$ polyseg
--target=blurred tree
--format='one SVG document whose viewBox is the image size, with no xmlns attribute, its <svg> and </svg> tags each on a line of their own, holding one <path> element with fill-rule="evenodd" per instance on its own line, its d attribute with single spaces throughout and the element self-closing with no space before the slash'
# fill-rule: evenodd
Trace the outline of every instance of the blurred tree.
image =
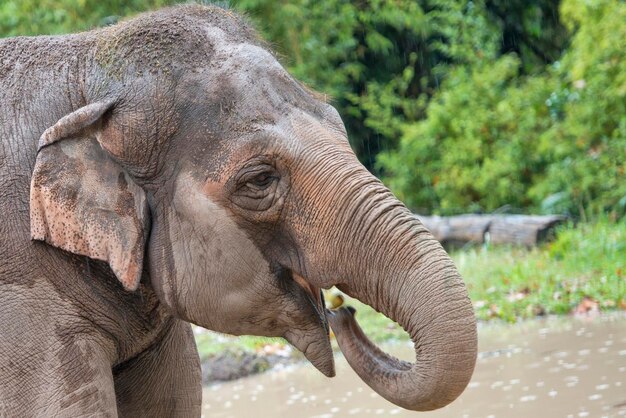
<svg viewBox="0 0 626 418">
<path fill-rule="evenodd" d="M 568 27 L 575 35 L 561 59 L 533 74 L 519 77 L 520 59 L 516 54 L 486 57 L 469 65 L 459 65 L 450 69 L 440 91 L 429 102 L 426 119 L 404 126 L 399 148 L 382 154 L 379 161 L 387 174 L 388 185 L 414 208 L 424 212 L 452 213 L 466 210 L 492 211 L 506 204 L 530 211 L 563 212 L 584 218 L 608 211 L 617 216 L 623 215 L 626 208 L 626 68 L 623 64 L 626 60 L 626 3 L 604 0 L 589 3 L 582 0 L 564 0 L 561 10 Z"/>
<path fill-rule="evenodd" d="M 450 71 L 441 89 L 429 103 L 427 119 L 406 126 L 398 149 L 382 154 L 379 161 L 385 168 L 387 184 L 410 206 L 422 213 L 437 212 L 447 214 L 469 211 L 492 211 L 506 204 L 522 209 L 532 203 L 527 195 L 527 190 L 533 183 L 535 174 L 543 164 L 542 156 L 536 152 L 534 139 L 552 125 L 545 100 L 553 89 L 555 82 L 545 76 L 522 81 L 517 77 L 521 61 L 513 54 L 496 59 L 486 59 L 472 66 L 459 66 Z"/>
<path fill-rule="evenodd" d="M 485 7 L 489 21 L 495 23 L 501 33 L 501 39 L 499 51 L 501 55 L 510 53 L 514 53 L 522 60 L 521 70 L 528 72 L 535 70 L 543 70 L 544 66 L 557 60 L 563 51 L 569 39 L 569 33 L 561 21 L 559 8 L 560 0 L 485 0 Z"/>
<path fill-rule="evenodd" d="M 560 84 L 545 101 L 555 125 L 540 137 L 538 151 L 547 158 L 545 173 L 530 190 L 530 196 L 549 210 L 551 204 L 558 204 L 583 218 L 594 217 L 603 212 L 609 212 L 616 216 L 623 216 L 626 211 L 626 2 L 611 0 L 599 0 L 592 2 L 581 0 L 564 0 L 561 9 L 568 28 L 575 32 L 572 43 L 557 66 Z"/>
<path fill-rule="evenodd" d="M 114 23 L 121 17 L 175 3 L 177 0 L 110 0 L 106 1 L 90 0 L 3 0 L 0 4 L 0 37 L 24 35 L 59 34 L 85 30 Z"/>
</svg>

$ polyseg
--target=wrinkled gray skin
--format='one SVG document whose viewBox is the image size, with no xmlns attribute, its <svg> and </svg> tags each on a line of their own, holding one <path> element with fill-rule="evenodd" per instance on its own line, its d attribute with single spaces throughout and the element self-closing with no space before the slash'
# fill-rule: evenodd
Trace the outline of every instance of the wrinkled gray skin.
<svg viewBox="0 0 626 418">
<path fill-rule="evenodd" d="M 239 17 L 221 9 L 187 5 L 142 16 L 110 28 L 70 36 L 5 39 L 0 42 L 0 260 L 0 416 L 76 416 L 93 414 L 139 416 L 199 416 L 201 397 L 199 360 L 188 321 L 225 333 L 285 336 L 325 375 L 335 375 L 328 335 L 327 318 L 348 361 L 367 384 L 392 402 L 409 409 L 428 410 L 444 406 L 462 393 L 473 371 L 476 353 L 475 321 L 463 282 L 445 251 L 397 199 L 359 163 L 349 146 L 338 112 L 292 78 Z M 416 363 L 401 362 L 377 350 L 360 331 L 349 309 L 324 313 L 319 291 L 334 285 L 401 323 L 415 342 Z"/>
</svg>

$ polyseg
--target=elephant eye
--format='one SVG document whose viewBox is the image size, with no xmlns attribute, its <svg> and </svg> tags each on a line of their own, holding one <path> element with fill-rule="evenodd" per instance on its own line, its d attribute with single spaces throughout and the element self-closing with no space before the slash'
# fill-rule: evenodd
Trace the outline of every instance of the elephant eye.
<svg viewBox="0 0 626 418">
<path fill-rule="evenodd" d="M 266 162 L 260 163 L 256 162 L 241 169 L 239 173 L 233 178 L 231 200 L 238 206 L 246 210 L 261 211 L 265 211 L 272 207 L 279 191 L 280 191 L 281 179 L 279 172 L 274 165 Z"/>
<path fill-rule="evenodd" d="M 274 181 L 279 180 L 276 176 L 269 172 L 266 172 L 259 174 L 254 177 L 247 182 L 248 186 L 253 188 L 262 189 L 269 187 Z"/>
</svg>

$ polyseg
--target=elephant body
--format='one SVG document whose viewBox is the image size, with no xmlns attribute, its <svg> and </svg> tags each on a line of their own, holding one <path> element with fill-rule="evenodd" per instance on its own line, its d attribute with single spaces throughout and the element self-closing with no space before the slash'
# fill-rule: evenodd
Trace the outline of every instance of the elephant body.
<svg viewBox="0 0 626 418">
<path fill-rule="evenodd" d="M 285 337 L 328 377 L 334 374 L 327 321 L 331 322 L 345 356 L 369 385 L 391 401 L 411 409 L 434 409 L 455 399 L 471 377 L 476 354 L 475 322 L 463 283 L 443 249 L 397 200 L 358 163 L 348 144 L 344 127 L 334 109 L 286 73 L 245 21 L 228 10 L 199 6 L 181 6 L 144 15 L 112 27 L 66 36 L 0 39 L 0 298 L 0 416 L 199 416 L 201 403 L 200 364 L 189 322 L 221 332 Z M 416 342 L 417 364 L 400 362 L 377 351 L 360 331 L 350 311 L 325 312 L 319 289 L 335 285 L 403 324 Z M 428 296 L 408 311 L 401 306 L 418 294 Z"/>
<path fill-rule="evenodd" d="M 197 415 L 201 404 L 201 383 L 199 359 L 189 323 L 176 319 L 160 303 L 146 275 L 136 292 L 125 291 L 105 262 L 63 251 L 30 239 L 29 204 L 30 182 L 37 154 L 37 141 L 45 129 L 80 105 L 80 74 L 76 72 L 88 47 L 83 35 L 49 38 L 19 38 L 0 41 L 0 88 L 2 92 L 0 121 L 0 270 L 0 416 L 78 416 L 89 415 L 166 416 L 168 411 L 177 416 Z"/>
</svg>

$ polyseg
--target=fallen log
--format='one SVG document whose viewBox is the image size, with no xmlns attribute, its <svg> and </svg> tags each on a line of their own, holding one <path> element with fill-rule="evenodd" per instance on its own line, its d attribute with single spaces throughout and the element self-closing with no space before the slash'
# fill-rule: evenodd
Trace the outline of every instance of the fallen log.
<svg viewBox="0 0 626 418">
<path fill-rule="evenodd" d="M 529 247 L 534 246 L 539 243 L 553 238 L 555 227 L 566 220 L 566 216 L 556 215 L 479 215 L 470 214 L 448 217 L 416 215 L 420 220 L 443 245 L 450 246 L 460 246 L 469 243 L 485 243 L 523 245 Z"/>
</svg>

